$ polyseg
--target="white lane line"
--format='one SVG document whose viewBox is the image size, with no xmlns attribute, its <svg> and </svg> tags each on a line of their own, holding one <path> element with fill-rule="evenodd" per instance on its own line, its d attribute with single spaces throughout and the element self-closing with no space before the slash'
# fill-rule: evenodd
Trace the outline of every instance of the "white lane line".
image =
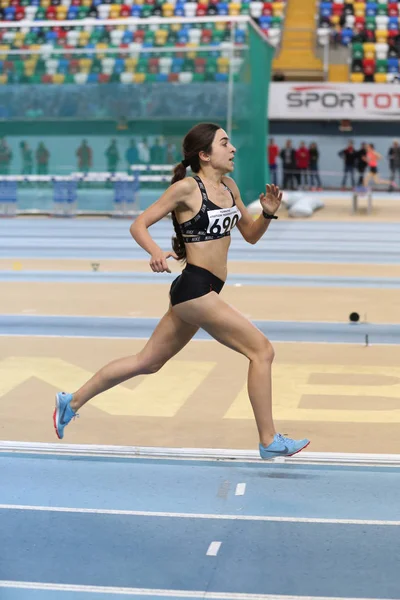
<svg viewBox="0 0 400 600">
<path fill-rule="evenodd" d="M 223 543 L 218 541 L 215 541 L 211 542 L 208 548 L 206 555 L 209 556 L 217 556 L 219 550 L 222 544 Z"/>
<path fill-rule="evenodd" d="M 0 504 L 0 510 L 12 510 L 65 513 L 136 516 L 151 517 L 221 520 L 279 522 L 300 523 L 332 524 L 386 526 L 400 526 L 400 520 L 378 520 L 346 519 L 320 518 L 272 516 L 258 515 L 211 514 L 203 513 L 185 513 L 125 510 L 109 509 L 81 508 L 63 507 L 24 505 Z"/>
<path fill-rule="evenodd" d="M 49 591 L 58 591 L 79 592 L 95 594 L 105 594 L 160 597 L 189 598 L 216 600 L 373 600 L 370 598 L 365 598 L 306 596 L 291 595 L 234 593 L 184 590 L 162 589 L 117 587 L 64 584 L 59 584 L 36 582 L 29 582 L 0 580 L 0 588 L 10 588 Z M 389 600 L 382 598 L 374 598 L 374 600 Z M 400 600 L 400 598 L 392 598 L 391 600 Z"/>
<path fill-rule="evenodd" d="M 236 485 L 235 495 L 238 496 L 243 496 L 245 493 L 246 487 L 246 483 L 240 483 Z"/>
</svg>

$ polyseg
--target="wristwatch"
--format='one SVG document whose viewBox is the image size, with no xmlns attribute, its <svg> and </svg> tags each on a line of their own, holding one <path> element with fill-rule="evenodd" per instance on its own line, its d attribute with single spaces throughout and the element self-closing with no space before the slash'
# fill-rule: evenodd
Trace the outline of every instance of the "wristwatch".
<svg viewBox="0 0 400 600">
<path fill-rule="evenodd" d="M 264 218 L 269 219 L 278 219 L 278 216 L 274 215 L 272 215 L 268 213 L 263 210 L 262 215 L 263 213 Z"/>
</svg>

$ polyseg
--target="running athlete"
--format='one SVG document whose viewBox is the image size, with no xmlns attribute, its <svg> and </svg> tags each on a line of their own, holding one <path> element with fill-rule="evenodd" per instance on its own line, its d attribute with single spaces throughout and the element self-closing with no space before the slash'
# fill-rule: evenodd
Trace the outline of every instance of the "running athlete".
<svg viewBox="0 0 400 600">
<path fill-rule="evenodd" d="M 138 354 L 113 361 L 98 371 L 92 378 L 73 394 L 61 392 L 56 395 L 56 406 L 53 418 L 57 436 L 62 440 L 65 427 L 83 405 L 95 396 L 135 376 L 157 372 L 192 339 L 200 327 L 219 342 L 249 358 L 248 391 L 259 433 L 259 452 L 263 459 L 293 455 L 304 449 L 309 443 L 308 439 L 295 440 L 276 433 L 272 413 L 271 368 L 275 352 L 268 339 L 246 318 L 222 299 L 219 295 L 227 277 L 227 257 L 230 244 L 230 232 L 236 225 L 246 241 L 254 245 L 263 236 L 281 203 L 282 194 L 277 186 L 267 184 L 266 192 L 259 195 L 262 212 L 255 221 L 244 205 L 235 181 L 224 175 L 233 171 L 236 150 L 223 129 L 212 123 L 200 123 L 190 130 L 183 141 L 184 160 L 175 167 L 171 185 L 161 197 L 138 217 L 130 227 L 131 236 L 150 256 L 150 266 L 154 273 L 171 272 L 166 261 L 171 257 L 186 263 L 181 275 L 174 280 L 170 289 L 170 306 L 145 346 Z M 148 228 L 171 213 L 176 235 L 172 241 L 173 251 L 163 251 L 150 236 Z M 195 177 L 185 177 L 189 165 Z"/>
<path fill-rule="evenodd" d="M 381 184 L 394 185 L 393 183 L 388 180 L 384 180 L 379 177 L 378 172 L 378 162 L 383 158 L 381 154 L 376 151 L 373 144 L 368 144 L 366 156 L 361 157 L 367 164 L 369 168 L 369 172 L 366 173 L 364 180 L 364 186 L 367 187 L 371 178 L 377 185 Z"/>
</svg>

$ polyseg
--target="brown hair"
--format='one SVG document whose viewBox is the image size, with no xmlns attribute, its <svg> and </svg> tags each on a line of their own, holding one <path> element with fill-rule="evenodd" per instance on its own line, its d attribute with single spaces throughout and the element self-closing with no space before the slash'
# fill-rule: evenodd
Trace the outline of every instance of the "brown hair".
<svg viewBox="0 0 400 600">
<path fill-rule="evenodd" d="M 183 161 L 176 165 L 174 169 L 171 185 L 180 180 L 184 179 L 186 175 L 186 170 L 189 165 L 193 173 L 198 173 L 200 169 L 200 163 L 199 152 L 211 153 L 211 147 L 217 130 L 222 129 L 219 125 L 212 123 L 200 123 L 192 128 L 186 135 L 183 141 L 182 148 L 184 157 Z M 173 250 L 181 261 L 186 260 L 186 251 L 183 238 L 174 210 L 171 214 L 175 232 L 176 235 L 172 238 L 172 244 Z"/>
</svg>

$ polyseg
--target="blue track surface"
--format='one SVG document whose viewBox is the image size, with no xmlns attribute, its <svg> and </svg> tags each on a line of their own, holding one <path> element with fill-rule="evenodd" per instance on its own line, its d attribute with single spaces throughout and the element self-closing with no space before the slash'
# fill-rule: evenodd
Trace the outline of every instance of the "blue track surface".
<svg viewBox="0 0 400 600">
<path fill-rule="evenodd" d="M 374 264 L 394 264 L 399 262 L 400 252 L 400 223 L 354 223 L 294 222 L 282 221 L 278 226 L 273 224 L 264 238 L 252 246 L 245 242 L 237 231 L 233 232 L 229 260 L 357 263 Z M 0 223 L 0 258 L 76 258 L 96 260 L 103 259 L 141 259 L 149 257 L 132 239 L 129 232 L 130 221 L 122 221 L 88 219 L 68 221 L 41 219 L 30 220 L 20 219 Z M 172 225 L 170 221 L 164 220 L 150 228 L 151 234 L 159 245 L 166 250 L 171 247 Z"/>
<path fill-rule="evenodd" d="M 0 477 L 8 482 L 0 491 L 0 527 L 3 552 L 0 564 L 0 598 L 7 600 L 114 598 L 120 597 L 120 588 L 127 588 L 126 597 L 152 597 L 186 597 L 211 598 L 216 593 L 227 599 L 233 594 L 255 594 L 264 597 L 390 598 L 399 599 L 398 555 L 397 551 L 400 528 L 400 507 L 394 500 L 400 494 L 400 467 L 344 467 L 288 464 L 148 459 L 121 459 L 10 455 L 4 453 L 0 458 Z M 222 543 L 216 556 L 206 555 L 210 544 L 216 541 Z M 234 495 L 239 483 L 246 485 L 244 495 Z M 27 589 L 18 589 L 22 582 L 27 582 Z M 98 594 L 104 585 L 109 593 Z M 88 586 L 97 586 L 92 595 Z M 56 586 L 64 586 L 65 591 L 58 591 Z"/>
</svg>

